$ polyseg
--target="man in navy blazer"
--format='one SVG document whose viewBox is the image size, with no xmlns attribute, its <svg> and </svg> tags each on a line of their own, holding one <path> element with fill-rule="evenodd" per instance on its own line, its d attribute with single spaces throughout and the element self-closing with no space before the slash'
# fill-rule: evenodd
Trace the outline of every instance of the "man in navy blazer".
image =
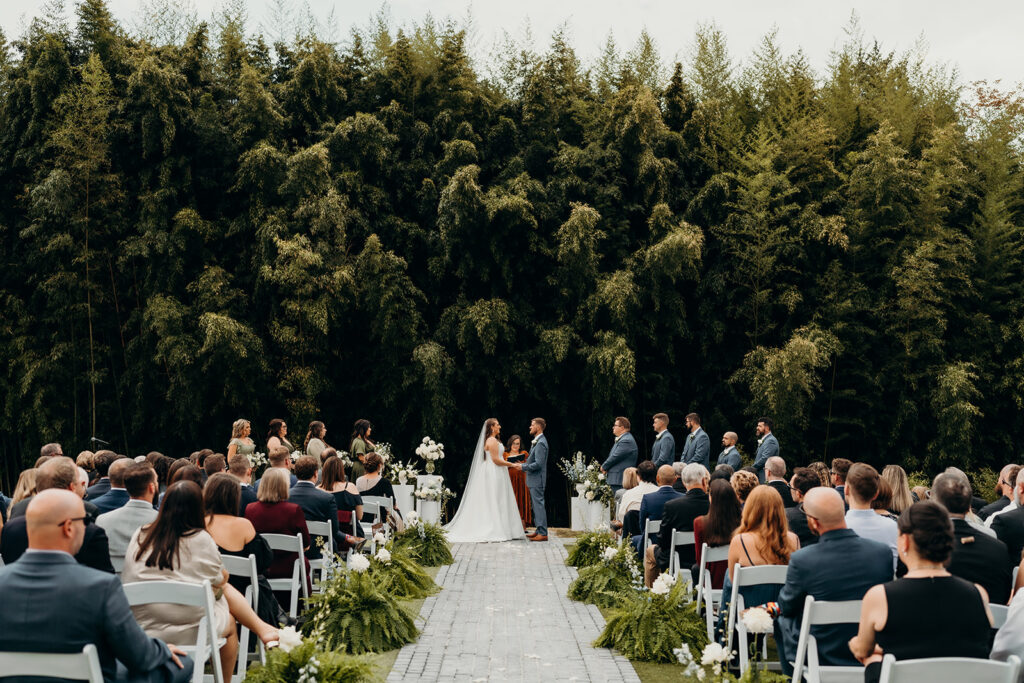
<svg viewBox="0 0 1024 683">
<path fill-rule="evenodd" d="M 228 464 L 228 472 L 239 480 L 241 484 L 241 491 L 239 516 L 244 516 L 245 509 L 251 503 L 257 501 L 257 493 L 255 488 L 251 484 L 252 469 L 248 459 L 245 455 L 236 453 L 230 460 Z"/>
<path fill-rule="evenodd" d="M 657 468 L 663 465 L 672 465 L 675 460 L 675 444 L 674 437 L 668 429 L 669 421 L 668 415 L 664 413 L 658 413 L 653 416 L 653 427 L 656 434 L 655 440 L 651 452 L 651 460 Z"/>
<path fill-rule="evenodd" d="M 302 508 L 306 521 L 323 522 L 330 522 L 335 548 L 339 551 L 348 547 L 345 536 L 339 529 L 336 499 L 332 494 L 316 488 L 317 474 L 317 460 L 310 456 L 301 456 L 295 463 L 294 469 L 297 482 L 290 490 L 288 500 Z M 306 555 L 311 559 L 319 559 L 321 553 L 314 543 Z"/>
<path fill-rule="evenodd" d="M 120 458 L 111 464 L 108 472 L 110 487 L 107 492 L 91 501 L 101 514 L 115 510 L 125 505 L 131 497 L 125 487 L 125 475 L 129 468 L 136 463 L 130 458 Z"/>
<path fill-rule="evenodd" d="M 886 544 L 860 537 L 846 526 L 844 503 L 836 490 L 819 486 L 807 491 L 803 504 L 809 527 L 820 536 L 818 543 L 794 552 L 790 559 L 785 582 L 778 599 L 780 614 L 775 626 L 775 636 L 784 673 L 792 676 L 792 667 L 788 664 L 796 655 L 805 599 L 809 595 L 816 600 L 833 601 L 861 600 L 871 586 L 893 580 L 892 552 Z M 812 627 L 812 633 L 816 638 L 820 664 L 857 666 L 857 661 L 849 650 L 848 642 L 857 633 L 858 623 Z"/>
<path fill-rule="evenodd" d="M 627 417 L 615 417 L 612 430 L 615 440 L 607 458 L 601 466 L 601 471 L 606 474 L 608 483 L 614 492 L 622 488 L 623 473 L 627 468 L 636 466 L 638 459 L 638 448 L 635 440 L 630 432 L 631 424 Z"/>
<path fill-rule="evenodd" d="M 639 518 L 641 533 L 632 537 L 632 543 L 639 557 L 643 550 L 643 531 L 646 527 L 647 521 L 661 521 L 665 505 L 670 501 L 679 498 L 683 495 L 672 487 L 676 479 L 675 469 L 670 465 L 663 465 L 657 469 L 656 482 L 660 488 L 643 496 L 640 507 Z M 652 535 L 650 540 L 654 541 L 656 537 Z"/>
<path fill-rule="evenodd" d="M 710 471 L 710 436 L 701 428 L 701 417 L 696 413 L 690 413 L 685 418 L 689 434 L 685 440 L 681 460 L 684 464 L 697 463 L 702 465 Z"/>
<path fill-rule="evenodd" d="M 94 458 L 94 464 L 99 478 L 97 483 L 87 489 L 85 500 L 94 500 L 100 496 L 108 492 L 111 486 L 108 474 L 109 468 L 119 457 L 115 452 L 107 450 L 96 451 Z"/>
<path fill-rule="evenodd" d="M 38 493 L 25 514 L 29 538 L 29 549 L 21 559 L 0 569 L 0 595 L 4 595 L 4 617 L 0 621 L 0 651 L 79 653 L 86 644 L 96 645 L 104 680 L 156 683 L 182 683 L 190 679 L 194 663 L 180 650 L 146 635 L 136 622 L 118 577 L 78 565 L 73 558 L 83 541 L 85 513 L 81 498 L 69 491 L 51 489 Z"/>
<path fill-rule="evenodd" d="M 756 433 L 759 438 L 758 445 L 753 466 L 761 484 L 765 482 L 765 465 L 770 457 L 774 457 L 779 455 L 779 444 L 776 438 L 772 433 L 773 426 L 773 422 L 770 418 L 762 417 L 757 420 Z"/>
</svg>

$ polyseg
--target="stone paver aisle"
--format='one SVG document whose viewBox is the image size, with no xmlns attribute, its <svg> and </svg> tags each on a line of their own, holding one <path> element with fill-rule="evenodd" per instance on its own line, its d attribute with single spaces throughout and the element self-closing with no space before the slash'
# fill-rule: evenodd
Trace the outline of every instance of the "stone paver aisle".
<svg viewBox="0 0 1024 683">
<path fill-rule="evenodd" d="M 436 596 L 427 599 L 421 612 L 422 633 L 418 641 L 402 648 L 387 681 L 640 681 L 628 660 L 609 650 L 591 647 L 605 623 L 597 607 L 568 600 L 566 590 L 576 571 L 564 565 L 566 554 L 563 539 L 552 538 L 546 543 L 455 544 L 455 564 L 441 569 L 436 580 L 444 589 Z"/>
</svg>

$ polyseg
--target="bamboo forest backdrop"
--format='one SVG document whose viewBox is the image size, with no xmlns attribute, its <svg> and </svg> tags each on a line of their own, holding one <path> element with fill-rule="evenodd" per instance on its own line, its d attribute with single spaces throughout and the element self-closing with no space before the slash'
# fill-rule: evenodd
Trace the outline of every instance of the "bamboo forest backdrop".
<svg viewBox="0 0 1024 683">
<path fill-rule="evenodd" d="M 311 418 L 327 422 L 329 443 L 345 449 L 354 419 L 367 417 L 403 457 L 426 433 L 447 444 L 446 472 L 457 485 L 482 420 L 492 415 L 524 436 L 531 416 L 547 417 L 555 456 L 607 453 L 613 416 L 630 416 L 642 451 L 650 448 L 650 414 L 667 411 L 679 438 L 685 413 L 698 410 L 714 440 L 731 428 L 752 453 L 754 418 L 771 415 L 789 465 L 838 456 L 934 472 L 942 466 L 997 467 L 1018 457 L 1024 419 L 1024 300 L 1021 97 L 986 84 L 965 84 L 918 53 L 893 54 L 849 26 L 826 71 L 815 73 L 802 53 L 783 55 L 771 31 L 752 55 L 729 55 L 726 36 L 709 25 L 669 46 L 608 44 L 594 64 L 580 61 L 562 32 L 537 47 L 510 38 L 486 59 L 470 58 L 463 25 L 426 19 L 416 26 L 394 27 L 382 19 L 333 43 L 311 31 L 265 36 L 235 0 L 211 23 L 191 24 L 169 4 L 135 28 L 117 23 L 103 0 L 84 0 L 63 18 L 55 1 L 18 36 L 0 36 L 0 401 L 5 488 L 45 441 L 59 440 L 72 457 L 96 435 L 130 456 L 152 450 L 179 457 L 201 447 L 226 448 L 233 419 L 250 418 L 259 442 L 271 417 L 284 417 L 299 442 Z M 680 63 L 663 62 L 659 49 L 685 56 Z"/>
</svg>

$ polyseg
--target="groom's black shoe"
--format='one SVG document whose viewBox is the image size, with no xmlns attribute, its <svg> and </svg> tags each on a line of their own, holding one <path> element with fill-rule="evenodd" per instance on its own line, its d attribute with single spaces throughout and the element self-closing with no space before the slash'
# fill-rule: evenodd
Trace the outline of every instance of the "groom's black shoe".
<svg viewBox="0 0 1024 683">
<path fill-rule="evenodd" d="M 528 541 L 535 541 L 539 542 L 544 541 L 548 541 L 548 535 L 535 535 L 533 536 L 528 536 Z"/>
</svg>

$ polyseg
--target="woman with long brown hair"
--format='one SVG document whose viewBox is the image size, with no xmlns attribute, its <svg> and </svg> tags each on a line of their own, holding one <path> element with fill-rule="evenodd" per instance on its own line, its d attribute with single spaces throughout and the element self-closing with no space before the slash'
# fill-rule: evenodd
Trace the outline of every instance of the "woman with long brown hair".
<svg viewBox="0 0 1024 683">
<path fill-rule="evenodd" d="M 343 461 L 337 457 L 335 449 L 328 447 L 323 453 L 323 462 L 322 477 L 319 488 L 333 495 L 337 504 L 339 525 L 347 533 L 350 528 L 354 536 L 363 537 L 362 525 L 353 523 L 353 514 L 356 520 L 361 519 L 363 513 L 361 497 L 355 484 L 347 480 Z"/>
<path fill-rule="evenodd" d="M 279 446 L 283 446 L 291 452 L 295 450 L 294 446 L 286 437 L 288 430 L 287 425 L 283 419 L 277 418 L 273 418 L 268 425 L 267 444 L 267 452 L 269 453 L 271 449 Z"/>
<path fill-rule="evenodd" d="M 303 452 L 307 455 L 314 457 L 317 461 L 318 466 L 322 466 L 323 462 L 322 457 L 323 453 L 328 447 L 324 440 L 327 431 L 325 425 L 322 421 L 314 421 L 310 422 L 303 446 Z"/>
<path fill-rule="evenodd" d="M 509 468 L 509 475 L 519 510 L 520 517 L 524 527 L 530 526 L 532 522 L 532 505 L 529 490 L 526 484 L 526 473 L 520 469 L 514 468 Z M 514 435 L 509 438 L 504 456 L 507 462 L 523 462 L 530 453 L 521 449 L 522 441 L 520 435 Z"/>
<path fill-rule="evenodd" d="M 730 544 L 734 533 L 741 523 L 742 515 L 742 508 L 734 490 L 728 480 L 718 479 L 710 483 L 708 492 L 709 502 L 708 514 L 695 518 L 693 525 L 696 555 L 694 570 L 694 581 L 699 578 L 696 573 L 699 569 L 703 542 L 711 548 Z M 723 584 L 728 564 L 726 560 L 706 564 L 712 579 L 712 588 L 719 589 Z"/>
</svg>

